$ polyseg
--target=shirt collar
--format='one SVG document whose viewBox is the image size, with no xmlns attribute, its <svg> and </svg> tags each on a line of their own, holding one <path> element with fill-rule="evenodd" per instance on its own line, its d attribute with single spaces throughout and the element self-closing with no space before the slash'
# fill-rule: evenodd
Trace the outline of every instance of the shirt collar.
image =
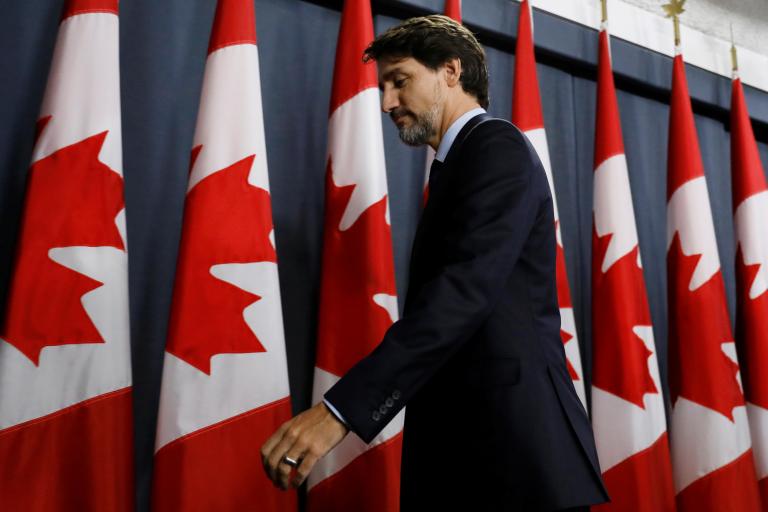
<svg viewBox="0 0 768 512">
<path fill-rule="evenodd" d="M 476 116 L 486 112 L 484 108 L 478 107 L 465 113 L 453 122 L 446 132 L 441 141 L 436 152 L 435 159 L 441 162 L 443 162 L 446 157 L 458 134 L 467 122 Z"/>
</svg>

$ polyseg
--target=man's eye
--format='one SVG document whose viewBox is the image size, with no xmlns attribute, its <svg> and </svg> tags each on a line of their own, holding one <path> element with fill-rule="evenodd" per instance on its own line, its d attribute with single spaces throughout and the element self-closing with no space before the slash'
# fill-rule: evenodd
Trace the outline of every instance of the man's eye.
<svg viewBox="0 0 768 512">
<path fill-rule="evenodd" d="M 406 80 L 404 79 L 395 79 L 393 83 L 395 88 L 402 88 L 405 84 Z"/>
</svg>

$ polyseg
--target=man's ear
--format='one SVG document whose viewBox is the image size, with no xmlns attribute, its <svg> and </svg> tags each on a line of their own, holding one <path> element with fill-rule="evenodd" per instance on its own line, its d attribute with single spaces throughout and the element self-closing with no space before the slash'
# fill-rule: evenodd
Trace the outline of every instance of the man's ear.
<svg viewBox="0 0 768 512">
<path fill-rule="evenodd" d="M 445 73 L 446 78 L 446 82 L 449 87 L 454 87 L 460 84 L 460 79 L 462 70 L 461 63 L 460 59 L 454 58 L 446 61 L 443 66 Z"/>
</svg>

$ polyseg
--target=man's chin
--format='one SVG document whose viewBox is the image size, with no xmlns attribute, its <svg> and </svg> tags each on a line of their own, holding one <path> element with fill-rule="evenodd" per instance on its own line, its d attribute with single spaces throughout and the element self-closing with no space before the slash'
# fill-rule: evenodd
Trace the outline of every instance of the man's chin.
<svg viewBox="0 0 768 512">
<path fill-rule="evenodd" d="M 425 142 L 409 140 L 400 137 L 400 140 L 405 144 L 412 147 L 418 147 L 422 146 L 426 144 Z"/>
<path fill-rule="evenodd" d="M 408 133 L 403 130 L 399 130 L 398 133 L 400 140 L 407 145 L 414 147 L 423 146 L 428 142 L 422 138 L 424 137 L 419 137 Z"/>
</svg>

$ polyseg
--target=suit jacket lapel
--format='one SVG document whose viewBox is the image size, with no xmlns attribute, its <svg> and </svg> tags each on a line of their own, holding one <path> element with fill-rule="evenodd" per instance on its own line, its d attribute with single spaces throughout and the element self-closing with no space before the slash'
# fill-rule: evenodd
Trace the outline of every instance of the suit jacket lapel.
<svg viewBox="0 0 768 512">
<path fill-rule="evenodd" d="M 485 112 L 472 118 L 462 127 L 448 152 L 444 161 L 444 168 L 450 167 L 460 153 L 460 150 L 466 140 L 472 131 L 480 124 L 494 118 Z"/>
</svg>

